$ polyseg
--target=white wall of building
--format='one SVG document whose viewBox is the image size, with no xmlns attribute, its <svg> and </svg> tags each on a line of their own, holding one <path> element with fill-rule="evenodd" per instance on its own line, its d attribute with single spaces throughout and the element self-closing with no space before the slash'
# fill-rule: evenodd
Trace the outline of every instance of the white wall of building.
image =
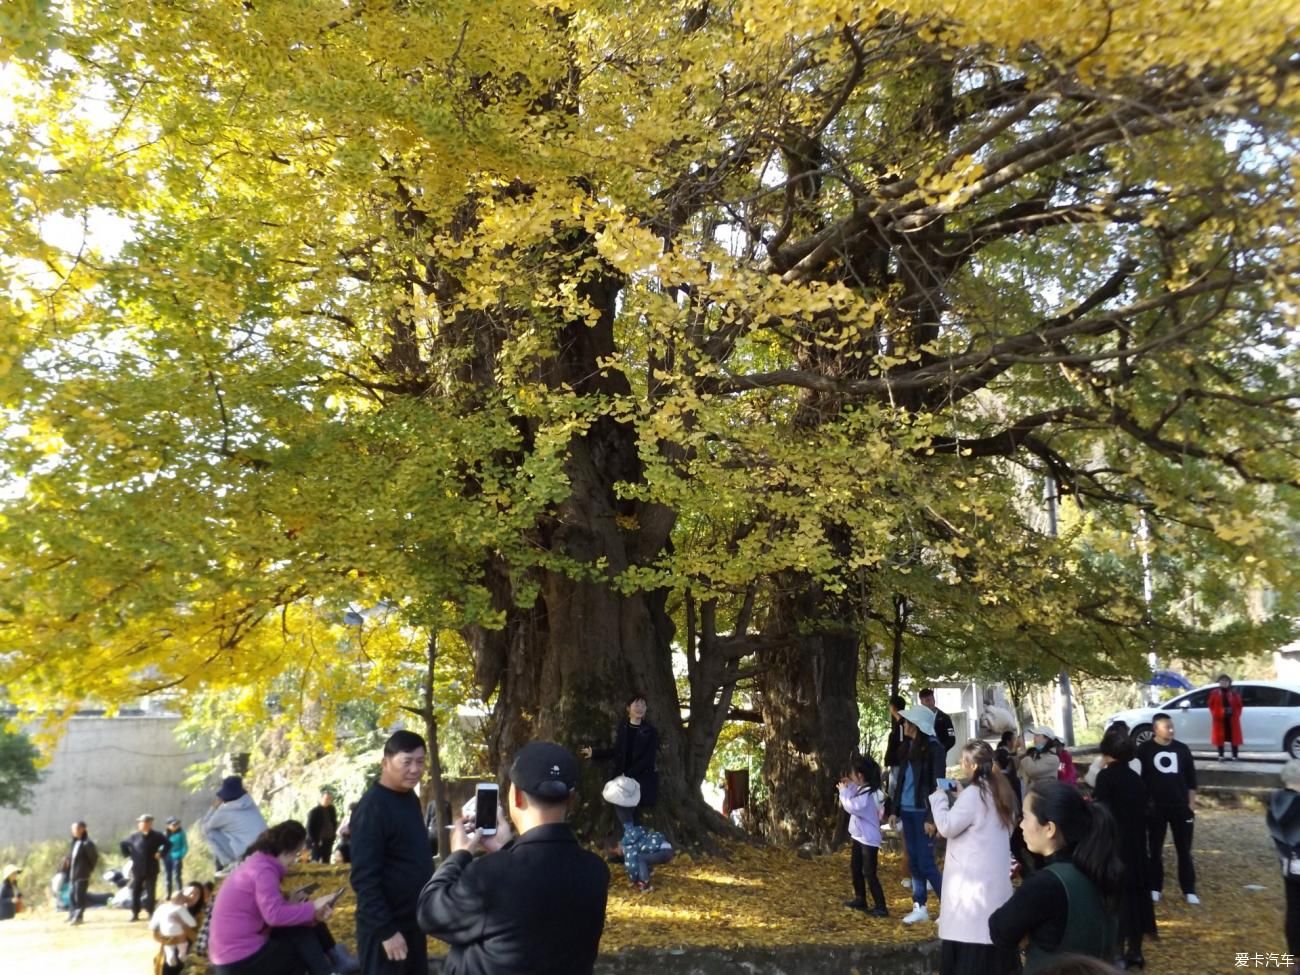
<svg viewBox="0 0 1300 975">
<path fill-rule="evenodd" d="M 173 735 L 179 719 L 173 715 L 145 714 L 119 717 L 85 716 L 72 718 L 45 768 L 42 781 L 36 786 L 28 815 L 6 808 L 0 810 L 0 846 L 21 845 L 51 839 L 67 839 L 71 822 L 84 818 L 105 855 L 134 828 L 135 818 L 144 813 L 154 814 L 159 830 L 169 815 L 178 815 L 188 829 L 211 804 L 212 789 L 195 794 L 183 785 L 189 765 L 211 758 L 209 752 L 184 748 Z"/>
</svg>

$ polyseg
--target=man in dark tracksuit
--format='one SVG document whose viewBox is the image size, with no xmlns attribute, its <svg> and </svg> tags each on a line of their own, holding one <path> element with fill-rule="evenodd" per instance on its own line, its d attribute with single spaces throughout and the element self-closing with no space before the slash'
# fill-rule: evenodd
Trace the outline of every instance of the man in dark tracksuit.
<svg viewBox="0 0 1300 975">
<path fill-rule="evenodd" d="M 416 920 L 416 908 L 421 889 L 434 870 L 419 797 L 415 791 L 424 773 L 426 756 L 424 739 L 410 731 L 397 731 L 385 744 L 380 777 L 367 791 L 351 815 L 351 884 L 356 895 L 357 949 L 363 975 L 428 975 L 427 941 Z"/>
<path fill-rule="evenodd" d="M 1196 774 L 1190 749 L 1183 743 L 1175 740 L 1172 720 L 1168 714 L 1159 713 L 1152 719 L 1153 738 L 1140 746 L 1138 753 L 1149 798 L 1148 823 L 1148 855 L 1152 881 L 1152 900 L 1159 900 L 1164 885 L 1163 848 L 1167 828 L 1172 834 L 1177 855 L 1179 884 L 1189 904 L 1199 904 L 1192 851 L 1196 786 Z"/>
<path fill-rule="evenodd" d="M 121 854 L 130 859 L 132 866 L 131 890 L 132 896 L 132 921 L 139 920 L 142 907 L 147 920 L 155 909 L 157 884 L 162 858 L 170 846 L 165 836 L 152 828 L 153 819 L 152 815 L 144 814 L 137 821 L 138 830 L 120 843 Z"/>
<path fill-rule="evenodd" d="M 98 861 L 98 853 L 95 843 L 89 837 L 86 822 L 79 821 L 71 827 L 72 835 L 67 860 L 67 874 L 69 885 L 69 909 L 68 922 L 74 924 L 83 924 L 88 885 Z"/>
<path fill-rule="evenodd" d="M 306 825 L 311 861 L 317 863 L 329 863 L 338 828 L 338 815 L 333 803 L 333 794 L 328 791 L 322 791 L 318 805 L 312 808 L 308 815 Z"/>
<path fill-rule="evenodd" d="M 508 831 L 502 821 L 496 836 L 485 837 L 459 819 L 452 831 L 452 852 L 420 895 L 419 920 L 423 930 L 451 945 L 443 975 L 588 975 L 592 972 L 604 923 L 610 871 L 599 856 L 582 848 L 565 820 L 569 798 L 578 780 L 578 761 L 566 748 L 549 742 L 531 742 L 517 753 L 510 771 L 509 814 L 520 836 L 501 844 Z M 475 860 L 475 850 L 489 853 Z"/>
</svg>

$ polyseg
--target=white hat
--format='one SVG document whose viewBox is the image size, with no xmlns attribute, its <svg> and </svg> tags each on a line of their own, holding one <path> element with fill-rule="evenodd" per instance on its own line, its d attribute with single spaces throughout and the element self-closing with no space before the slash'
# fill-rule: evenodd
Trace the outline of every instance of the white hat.
<svg viewBox="0 0 1300 975">
<path fill-rule="evenodd" d="M 935 735 L 934 713 L 924 706 L 913 706 L 900 711 L 901 717 L 917 726 L 920 731 L 927 736 Z"/>
<path fill-rule="evenodd" d="M 1027 730 L 1032 734 L 1042 735 L 1050 740 L 1058 742 L 1062 740 L 1050 726 L 1043 725 L 1037 726 L 1030 726 Z"/>
<path fill-rule="evenodd" d="M 620 775 L 608 781 L 602 789 L 602 797 L 608 802 L 619 807 L 633 808 L 639 805 L 641 797 L 641 787 L 637 781 L 627 776 Z"/>
</svg>

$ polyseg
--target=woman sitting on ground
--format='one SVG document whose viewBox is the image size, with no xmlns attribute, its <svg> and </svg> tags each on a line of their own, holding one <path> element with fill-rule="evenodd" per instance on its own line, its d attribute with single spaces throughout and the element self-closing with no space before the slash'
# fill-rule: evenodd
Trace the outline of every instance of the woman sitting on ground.
<svg viewBox="0 0 1300 975">
<path fill-rule="evenodd" d="M 1045 867 L 1023 882 L 1008 902 L 994 912 L 989 920 L 989 933 L 993 944 L 1012 948 L 1027 938 L 1025 975 L 1043 972 L 1062 955 L 1083 954 L 1111 963 L 1116 951 L 1116 913 L 1123 882 L 1123 865 L 1117 847 L 1114 822 L 1103 804 L 1086 802 L 1076 787 L 1055 780 L 1036 783 L 1024 797 L 1022 825 L 1026 844 L 1031 851 L 1045 858 Z"/>
<path fill-rule="evenodd" d="M 305 826 L 289 819 L 264 831 L 247 849 L 243 859 L 221 886 L 213 907 L 207 952 L 215 975 L 329 975 L 334 970 L 315 928 L 331 917 L 334 900 L 330 894 L 308 901 L 290 902 L 279 887 L 290 866 L 299 859 L 307 841 Z"/>
</svg>

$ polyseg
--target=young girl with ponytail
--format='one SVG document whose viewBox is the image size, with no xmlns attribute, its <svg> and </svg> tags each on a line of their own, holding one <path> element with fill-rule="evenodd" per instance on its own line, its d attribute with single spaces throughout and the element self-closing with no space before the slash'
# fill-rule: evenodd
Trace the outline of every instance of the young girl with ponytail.
<svg viewBox="0 0 1300 975">
<path fill-rule="evenodd" d="M 937 928 L 941 940 L 940 975 L 1013 975 L 1021 970 L 1017 948 L 993 944 L 989 934 L 989 915 L 1013 896 L 1010 878 L 1010 837 L 1017 813 L 1013 791 L 1005 775 L 995 770 L 993 750 L 986 742 L 976 739 L 967 742 L 961 754 L 961 770 L 968 784 L 958 787 L 955 801 L 950 802 L 948 792 L 939 787 L 928 798 L 937 831 L 948 840 L 944 869 L 944 892 Z"/>
<path fill-rule="evenodd" d="M 840 780 L 837 790 L 841 805 L 850 815 L 849 831 L 853 844 L 851 863 L 851 877 L 855 897 L 845 903 L 846 907 L 866 912 L 875 917 L 889 917 L 878 875 L 878 856 L 881 843 L 881 769 L 872 757 L 859 755 L 854 758 L 850 775 Z M 869 912 L 865 896 L 869 887 L 873 903 Z"/>
<path fill-rule="evenodd" d="M 1047 860 L 1044 868 L 1023 883 L 1010 900 L 993 913 L 988 922 L 992 943 L 1012 948 L 1027 938 L 1024 972 L 1028 975 L 1047 969 L 1061 955 L 1080 954 L 1111 962 L 1116 956 L 1116 913 L 1123 882 L 1123 866 L 1117 845 L 1113 820 L 1105 807 L 1098 803 L 1087 804 L 1075 786 L 1053 780 L 1036 783 L 1024 798 L 1022 826 L 1027 847 Z"/>
</svg>

